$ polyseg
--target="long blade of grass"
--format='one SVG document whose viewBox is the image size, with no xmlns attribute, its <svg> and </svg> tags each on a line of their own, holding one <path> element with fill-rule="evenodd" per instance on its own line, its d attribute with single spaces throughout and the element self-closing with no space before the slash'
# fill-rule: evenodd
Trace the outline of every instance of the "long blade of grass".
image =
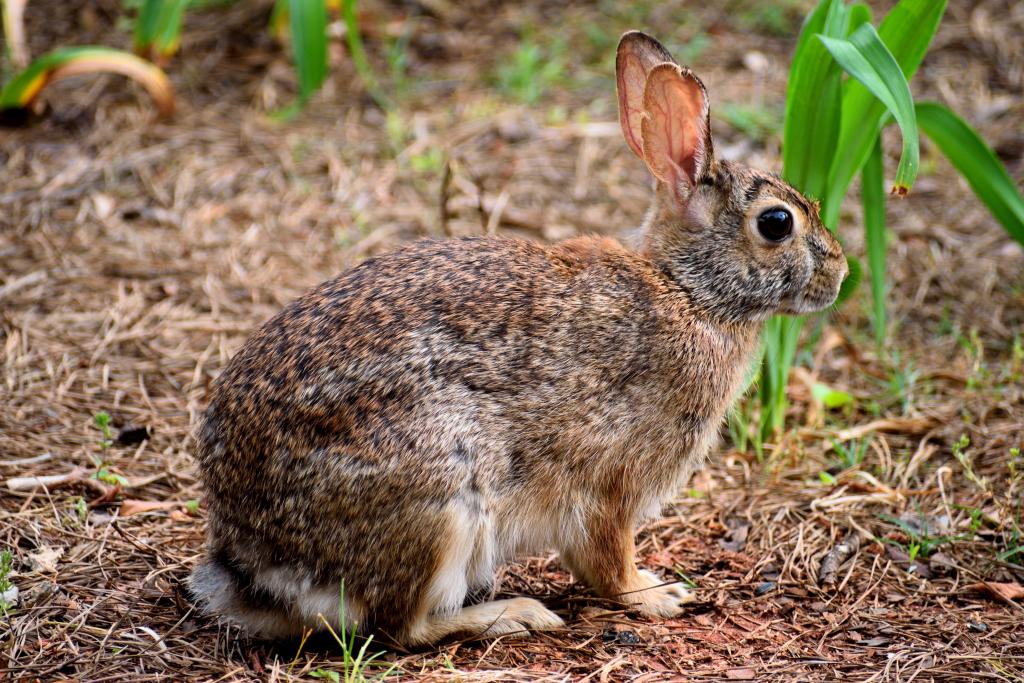
<svg viewBox="0 0 1024 683">
<path fill-rule="evenodd" d="M 893 189 L 894 194 L 906 195 L 915 180 L 919 166 L 919 137 L 913 100 L 909 85 L 899 65 L 871 24 L 864 24 L 844 40 L 820 36 L 821 40 L 838 63 L 872 93 L 892 115 L 900 128 L 903 139 L 903 147 Z"/>
<path fill-rule="evenodd" d="M 862 170 L 861 197 L 863 206 L 866 247 L 869 265 L 872 302 L 872 320 L 877 344 L 881 346 L 885 340 L 886 330 L 886 281 L 885 277 L 886 259 L 885 208 L 884 173 L 881 140 L 879 136 Z"/>
<path fill-rule="evenodd" d="M 828 165 L 827 157 L 833 153 L 839 133 L 840 116 L 841 70 L 820 41 L 814 39 L 817 34 L 844 35 L 847 12 L 841 0 L 823 0 L 808 17 L 799 36 L 788 81 L 784 127 L 783 174 L 787 181 L 811 197 L 820 198 L 824 194 L 826 175 L 820 170 Z"/>
<path fill-rule="evenodd" d="M 357 0 L 341 0 L 341 14 L 346 27 L 346 39 L 354 66 L 366 90 L 381 109 L 392 110 L 392 104 L 386 95 L 381 90 L 373 69 L 368 60 L 363 44 L 356 11 Z"/>
<path fill-rule="evenodd" d="M 940 104 L 932 102 L 919 102 L 916 106 L 920 127 L 960 172 L 978 197 L 1015 240 L 1024 245 L 1024 197 L 1000 160 L 974 129 L 948 108 Z"/>
<path fill-rule="evenodd" d="M 851 80 L 843 87 L 842 120 L 835 156 L 830 169 L 826 192 L 823 198 L 823 222 L 831 227 L 837 225 L 841 202 L 852 179 L 864 164 L 881 129 L 884 106 L 859 82 Z M 921 62 L 942 18 L 947 0 L 901 0 L 887 15 L 879 28 L 878 35 L 891 52 L 907 80 L 911 79 Z"/>
<path fill-rule="evenodd" d="M 320 88 L 327 75 L 327 14 L 324 0 L 289 0 L 289 21 L 291 33 L 293 57 L 299 82 L 300 102 L 304 104 L 312 94 Z"/>
<path fill-rule="evenodd" d="M 84 46 L 55 50 L 42 56 L 12 78 L 0 91 L 0 109 L 23 108 L 29 107 L 46 85 L 61 79 L 83 74 L 105 72 L 121 74 L 139 82 L 149 92 L 162 116 L 170 116 L 175 110 L 174 92 L 169 80 L 162 70 L 153 64 L 127 52 L 104 47 Z"/>
</svg>

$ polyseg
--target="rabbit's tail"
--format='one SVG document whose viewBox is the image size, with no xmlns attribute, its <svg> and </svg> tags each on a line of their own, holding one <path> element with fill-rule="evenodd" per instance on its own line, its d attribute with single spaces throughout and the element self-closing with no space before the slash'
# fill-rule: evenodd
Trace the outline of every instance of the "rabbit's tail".
<svg viewBox="0 0 1024 683">
<path fill-rule="evenodd" d="M 328 590 L 313 586 L 297 571 L 281 568 L 251 574 L 221 554 L 210 554 L 194 569 L 187 582 L 191 596 L 204 613 L 225 616 L 231 621 L 244 627 L 249 633 L 267 638 L 287 638 L 301 635 L 305 626 L 317 626 L 321 615 L 334 627 L 338 626 L 340 594 L 335 589 Z"/>
</svg>

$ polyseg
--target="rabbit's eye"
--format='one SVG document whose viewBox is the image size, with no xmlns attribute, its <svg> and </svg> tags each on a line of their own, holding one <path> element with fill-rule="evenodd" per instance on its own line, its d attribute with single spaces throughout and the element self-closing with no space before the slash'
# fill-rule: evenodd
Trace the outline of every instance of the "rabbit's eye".
<svg viewBox="0 0 1024 683">
<path fill-rule="evenodd" d="M 767 240 L 774 242 L 781 241 L 791 234 L 793 226 L 793 218 L 789 211 L 783 208 L 773 208 L 765 211 L 758 216 L 757 223 L 758 232 Z"/>
</svg>

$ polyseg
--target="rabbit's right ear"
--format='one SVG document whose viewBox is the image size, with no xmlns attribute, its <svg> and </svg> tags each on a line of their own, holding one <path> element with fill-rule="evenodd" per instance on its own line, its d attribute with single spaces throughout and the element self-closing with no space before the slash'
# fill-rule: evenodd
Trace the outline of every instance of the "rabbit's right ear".
<svg viewBox="0 0 1024 683">
<path fill-rule="evenodd" d="M 653 37 L 638 31 L 629 31 L 622 36 L 617 49 L 616 60 L 617 93 L 620 124 L 627 143 L 637 156 L 644 159 L 641 124 L 644 114 L 644 96 L 647 78 L 652 69 L 659 64 L 667 62 L 676 63 L 670 53 Z"/>
</svg>

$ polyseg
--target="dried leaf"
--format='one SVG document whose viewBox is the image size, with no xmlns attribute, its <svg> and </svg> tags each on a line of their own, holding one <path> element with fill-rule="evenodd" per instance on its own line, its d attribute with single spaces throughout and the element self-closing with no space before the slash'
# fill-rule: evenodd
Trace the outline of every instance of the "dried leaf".
<svg viewBox="0 0 1024 683">
<path fill-rule="evenodd" d="M 57 573 L 57 563 L 64 553 L 64 549 L 59 547 L 44 546 L 39 548 L 36 552 L 29 554 L 26 558 L 27 565 L 34 571 L 41 573 Z"/>
<path fill-rule="evenodd" d="M 980 592 L 1002 601 L 1009 602 L 1019 599 L 1024 599 L 1024 588 L 1016 582 L 1002 583 L 984 581 L 967 586 L 966 590 Z"/>
<path fill-rule="evenodd" d="M 725 537 L 719 540 L 719 545 L 724 549 L 733 552 L 740 552 L 744 549 L 751 526 L 749 523 L 741 520 L 729 520 L 730 530 Z"/>
<path fill-rule="evenodd" d="M 725 674 L 726 678 L 730 680 L 756 680 L 756 672 L 750 668 L 734 668 L 726 671 Z"/>
</svg>

